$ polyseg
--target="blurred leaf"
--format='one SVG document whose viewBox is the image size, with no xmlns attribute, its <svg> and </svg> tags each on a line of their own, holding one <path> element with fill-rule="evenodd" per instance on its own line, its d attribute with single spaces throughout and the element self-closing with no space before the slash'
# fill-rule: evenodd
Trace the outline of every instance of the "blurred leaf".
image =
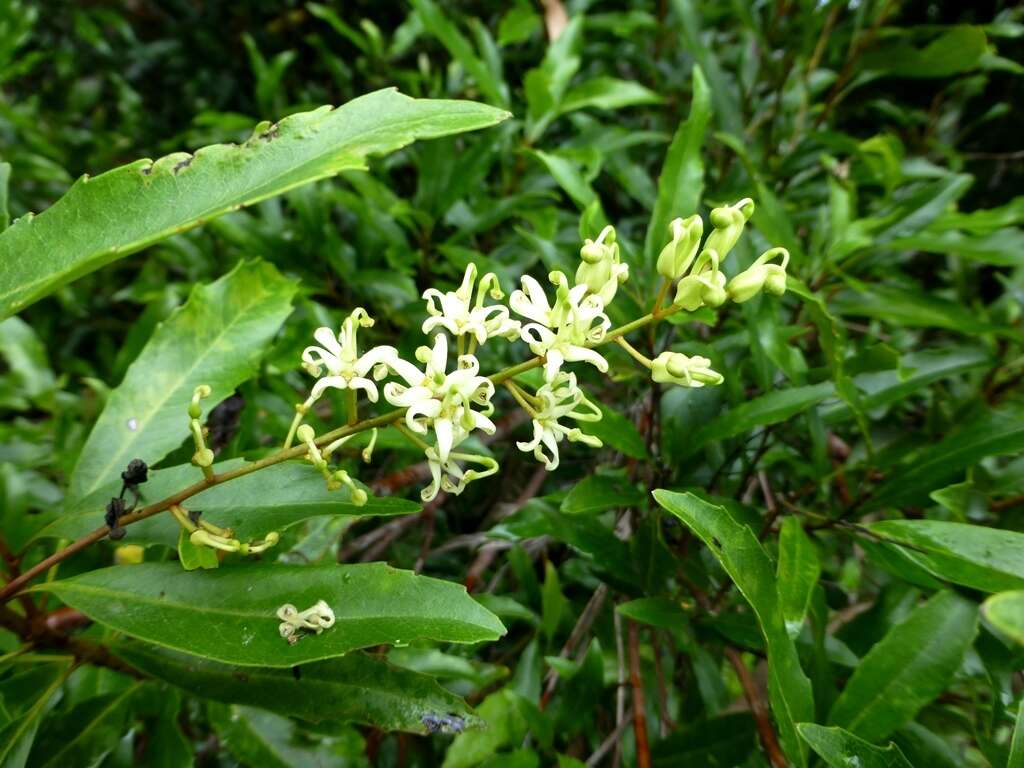
<svg viewBox="0 0 1024 768">
<path fill-rule="evenodd" d="M 504 746 L 521 743 L 527 731 L 527 722 L 520 711 L 518 698 L 513 692 L 506 688 L 485 697 L 476 712 L 486 725 L 483 729 L 466 732 L 457 735 L 446 752 L 442 768 L 470 768 L 481 764 Z"/>
<path fill-rule="evenodd" d="M 874 284 L 870 286 L 851 281 L 855 290 L 844 291 L 832 300 L 831 307 L 840 315 L 876 318 L 896 326 L 931 328 L 942 328 L 965 334 L 979 334 L 1000 330 L 966 305 L 948 299 L 890 285 Z"/>
<path fill-rule="evenodd" d="M 83 177 L 55 204 L 39 216 L 23 216 L 0 235 L 0 316 L 7 317 L 69 282 L 108 263 L 227 212 L 348 169 L 365 167 L 366 156 L 391 152 L 411 142 L 491 126 L 508 116 L 499 110 L 471 102 L 414 100 L 389 89 L 358 98 L 336 109 L 329 107 L 290 116 L 273 125 L 260 124 L 246 144 L 205 146 L 193 156 L 179 152 L 156 161 L 140 160 L 93 178 Z M 37 243 L 47 243 L 46 254 L 37 253 Z"/>
<path fill-rule="evenodd" d="M 134 637 L 224 663 L 283 667 L 339 656 L 353 650 L 383 644 L 400 644 L 423 638 L 466 644 L 496 639 L 506 632 L 499 620 L 472 600 L 462 586 L 397 570 L 383 564 L 296 566 L 285 565 L 235 564 L 214 570 L 182 571 L 176 563 L 147 563 L 138 565 L 110 567 L 35 587 L 52 593 L 95 620 Z M 303 635 L 292 645 L 279 635 L 277 610 L 288 602 L 303 610 L 324 599 L 337 616 L 335 625 L 321 634 Z"/>
<path fill-rule="evenodd" d="M 31 690 L 16 701 L 3 701 L 6 706 L 13 704 L 24 707 L 20 714 L 9 721 L 0 730 L 0 764 L 5 768 L 25 768 L 42 716 L 60 689 L 69 671 L 67 664 L 58 663 L 34 666 L 24 677 L 25 682 L 32 680 Z"/>
<path fill-rule="evenodd" d="M 934 520 L 886 520 L 867 524 L 867 529 L 890 540 L 908 545 L 901 551 L 904 556 L 943 580 L 988 592 L 1019 589 L 1024 589 L 1024 534 L 974 525 Z"/>
<path fill-rule="evenodd" d="M 160 325 L 129 369 L 123 382 L 112 392 L 81 453 L 71 478 L 69 494 L 81 498 L 119 476 L 130 460 L 137 457 L 153 466 L 182 442 L 187 433 L 187 408 L 196 385 L 207 384 L 213 392 L 203 403 L 205 413 L 231 394 L 234 388 L 254 374 L 264 348 L 291 311 L 291 300 L 298 287 L 267 263 L 258 261 L 240 264 L 226 276 L 207 286 L 196 286 L 187 302 Z"/>
<path fill-rule="evenodd" d="M 821 567 L 815 546 L 804 531 L 799 519 L 795 517 L 785 517 L 782 523 L 779 544 L 779 558 L 777 574 L 778 582 L 779 604 L 787 632 L 792 639 L 800 633 L 810 602 L 811 596 L 820 575 Z"/>
<path fill-rule="evenodd" d="M 830 381 L 819 384 L 774 391 L 743 402 L 695 430 L 687 442 L 690 454 L 708 443 L 725 439 L 745 433 L 758 426 L 773 424 L 789 419 L 826 399 L 835 395 L 835 387 Z"/>
<path fill-rule="evenodd" d="M 757 749 L 755 722 L 749 713 L 734 713 L 701 721 L 688 723 L 653 745 L 651 755 L 653 768 L 675 768 L 679 766 L 734 766 L 743 765 L 751 753 Z"/>
<path fill-rule="evenodd" d="M 693 67 L 692 82 L 693 94 L 688 118 L 678 126 L 663 163 L 658 182 L 658 195 L 647 229 L 644 249 L 645 261 L 648 269 L 652 269 L 662 246 L 670 240 L 669 225 L 674 218 L 681 217 L 685 218 L 698 212 L 704 185 L 703 149 L 708 125 L 712 115 L 710 90 L 699 65 Z"/>
<path fill-rule="evenodd" d="M 613 477 L 605 475 L 590 475 L 575 485 L 563 500 L 560 509 L 564 514 L 573 515 L 592 514 L 618 507 L 633 507 L 642 503 L 646 496 L 624 477 Z"/>
<path fill-rule="evenodd" d="M 935 231 L 925 230 L 916 234 L 891 240 L 886 246 L 896 249 L 921 251 L 958 256 L 986 264 L 1016 267 L 1024 266 L 1024 230 L 1017 228 L 1007 228 L 983 234 L 973 234 L 952 230 Z"/>
<path fill-rule="evenodd" d="M 993 595 L 984 602 L 982 607 L 984 616 L 995 628 L 1019 644 L 1024 645 L 1024 590 L 1016 590 Z"/>
<path fill-rule="evenodd" d="M 800 723 L 797 728 L 800 734 L 831 768 L 900 768 L 914 768 L 896 745 L 891 743 L 885 748 L 878 747 L 855 736 L 842 728 L 822 726 L 810 723 Z"/>
<path fill-rule="evenodd" d="M 83 701 L 64 714 L 46 721 L 31 754 L 32 765 L 40 767 L 96 765 L 115 748 L 132 716 L 132 701 L 143 684 L 138 682 L 115 694 L 107 694 Z"/>
<path fill-rule="evenodd" d="M 914 718 L 918 711 L 945 690 L 974 639 L 977 629 L 977 606 L 951 592 L 940 592 L 915 610 L 903 621 L 893 626 L 862 660 L 829 713 L 829 721 L 868 741 L 875 742 L 885 738 Z"/>
<path fill-rule="evenodd" d="M 915 46 L 912 36 L 901 30 L 894 30 L 882 36 L 876 44 L 863 53 L 860 65 L 865 69 L 879 70 L 895 76 L 917 78 L 946 77 L 975 69 L 987 49 L 987 40 L 984 30 L 979 26 L 957 25 L 944 31 L 923 47 Z"/>
<path fill-rule="evenodd" d="M 928 445 L 908 459 L 892 477 L 880 486 L 866 505 L 864 509 L 878 509 L 883 507 L 910 504 L 927 497 L 930 491 L 943 487 L 959 477 L 963 470 L 990 456 L 1014 454 L 1024 450 L 1024 422 L 1015 411 L 992 411 L 972 419 L 963 428 L 952 431 L 947 437 L 936 444 Z"/>
<path fill-rule="evenodd" d="M 662 98 L 656 93 L 638 83 L 611 77 L 598 77 L 587 81 L 567 92 L 561 102 L 559 112 L 563 114 L 577 110 L 593 107 L 605 110 L 613 110 L 628 106 L 660 103 Z"/>
<path fill-rule="evenodd" d="M 426 733 L 423 717 L 427 715 L 450 714 L 463 718 L 470 726 L 478 723 L 463 700 L 440 686 L 432 677 L 391 665 L 369 654 L 354 652 L 339 658 L 305 664 L 291 669 L 276 669 L 232 666 L 134 641 L 121 641 L 116 647 L 116 654 L 147 674 L 177 686 L 194 695 L 230 704 L 246 704 L 311 722 L 332 721 L 356 722 L 384 729 Z"/>
<path fill-rule="evenodd" d="M 1007 762 L 1007 768 L 1024 768 L 1024 703 L 1018 703 L 1018 710 L 1010 747 L 1010 752 Z M 1024 610 L 1024 600 L 1022 600 L 1017 613 L 1019 617 Z M 1022 639 L 1018 640 L 1024 644 L 1024 632 L 1021 632 Z"/>
<path fill-rule="evenodd" d="M 775 585 L 774 568 L 759 541 L 749 528 L 736 522 L 723 507 L 712 505 L 689 493 L 656 490 L 652 493 L 659 504 L 680 520 L 700 538 L 719 561 L 756 614 L 767 647 L 770 703 L 779 726 L 780 740 L 788 759 L 801 766 L 806 765 L 806 750 L 796 731 L 796 724 L 811 719 L 814 711 L 810 682 L 802 670 L 792 639 L 788 636 Z"/>
<path fill-rule="evenodd" d="M 18 317 L 12 317 L 0 322 L 0 354 L 13 374 L 21 392 L 30 399 L 34 399 L 53 391 L 56 386 L 56 381 L 47 359 L 46 348 L 33 328 Z"/>
<path fill-rule="evenodd" d="M 638 622 L 661 628 L 673 630 L 685 626 L 689 621 L 689 617 L 686 611 L 675 601 L 662 597 L 646 597 L 618 604 L 615 609 L 621 615 Z"/>
</svg>

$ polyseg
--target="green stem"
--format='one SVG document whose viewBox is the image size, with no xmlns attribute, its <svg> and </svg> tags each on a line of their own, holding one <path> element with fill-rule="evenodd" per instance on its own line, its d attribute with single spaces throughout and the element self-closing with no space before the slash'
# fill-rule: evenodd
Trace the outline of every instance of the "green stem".
<svg viewBox="0 0 1024 768">
<path fill-rule="evenodd" d="M 534 419 L 538 419 L 538 414 L 525 398 L 524 394 L 516 384 L 512 380 L 504 381 L 504 385 L 523 409 Z"/>
<path fill-rule="evenodd" d="M 614 341 L 642 365 L 648 369 L 651 369 L 654 362 L 642 354 L 637 350 L 622 337 L 617 337 Z"/>
</svg>

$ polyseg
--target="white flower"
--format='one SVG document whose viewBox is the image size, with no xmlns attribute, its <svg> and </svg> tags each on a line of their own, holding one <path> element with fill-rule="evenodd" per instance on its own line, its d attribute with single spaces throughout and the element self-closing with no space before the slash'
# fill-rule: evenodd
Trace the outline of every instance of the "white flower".
<svg viewBox="0 0 1024 768">
<path fill-rule="evenodd" d="M 421 498 L 425 501 L 431 501 L 441 489 L 454 495 L 460 495 L 467 484 L 473 480 L 489 476 L 496 473 L 499 467 L 497 461 L 489 457 L 458 452 L 451 452 L 446 461 L 441 461 L 437 448 L 433 446 L 425 451 L 432 478 L 431 485 L 421 491 Z M 463 469 L 457 461 L 475 463 L 483 469 Z M 459 440 L 464 439 L 464 434 Z"/>
<path fill-rule="evenodd" d="M 579 421 L 599 421 L 602 416 L 600 409 L 587 398 L 577 384 L 575 374 L 560 371 L 553 381 L 545 384 L 537 391 L 536 397 L 540 402 L 540 407 L 534 409 L 533 428 L 533 440 L 525 442 L 517 442 L 517 447 L 524 452 L 532 452 L 537 460 L 543 462 L 547 470 L 555 470 L 559 463 L 558 443 L 565 437 L 572 442 L 582 442 L 595 448 L 603 445 L 597 437 L 585 434 L 578 427 L 568 427 L 558 422 L 563 418 L 570 418 Z"/>
<path fill-rule="evenodd" d="M 390 365 L 398 359 L 397 350 L 389 346 L 377 346 L 362 356 L 358 355 L 357 334 L 359 327 L 371 327 L 374 322 L 363 308 L 356 308 L 344 322 L 337 337 L 329 327 L 319 327 L 313 335 L 321 346 L 308 346 L 302 353 L 303 366 L 311 375 L 319 377 L 325 367 L 328 374 L 316 382 L 306 403 L 306 409 L 320 397 L 326 388 L 364 390 L 370 402 L 377 402 L 378 394 L 376 384 L 366 375 L 373 370 L 375 379 L 379 380 L 385 376 Z"/>
<path fill-rule="evenodd" d="M 479 376 L 479 363 L 474 355 L 460 355 L 457 369 L 447 374 L 447 339 L 439 333 L 435 338 L 433 348 L 421 347 L 417 350 L 417 358 L 426 365 L 424 371 L 401 359 L 391 362 L 390 367 L 407 382 L 407 386 L 392 381 L 384 386 L 384 395 L 388 402 L 397 407 L 407 408 L 405 419 L 409 430 L 425 435 L 432 426 L 436 437 L 436 459 L 442 464 L 448 463 L 451 450 L 475 428 L 492 435 L 497 428 L 488 416 L 494 411 L 490 401 L 494 391 L 494 385 L 487 377 Z M 474 404 L 483 408 L 477 412 L 471 408 Z"/>
<path fill-rule="evenodd" d="M 587 284 L 582 284 L 569 288 L 566 276 L 560 272 L 552 272 L 548 277 L 556 287 L 556 300 L 553 306 L 548 303 L 546 295 L 537 281 L 528 275 L 522 278 L 523 290 L 514 292 L 510 298 L 510 303 L 514 311 L 534 321 L 523 325 L 520 338 L 528 344 L 534 354 L 545 357 L 545 380 L 552 382 L 564 362 L 588 362 L 604 373 L 608 370 L 607 361 L 589 346 L 600 343 L 610 326 L 610 321 L 603 311 L 605 305 L 599 295 L 590 294 Z"/>
<path fill-rule="evenodd" d="M 493 299 L 498 300 L 504 298 L 495 273 L 487 273 L 478 282 L 475 303 L 471 303 L 473 296 L 473 287 L 478 272 L 474 263 L 467 267 L 461 286 L 456 291 L 443 293 L 435 288 L 426 289 L 421 297 L 427 301 L 427 311 L 431 316 L 423 323 L 422 332 L 427 335 L 440 326 L 456 337 L 466 334 L 472 334 L 478 344 L 483 344 L 489 337 L 517 338 L 520 327 L 519 321 L 512 320 L 506 307 L 499 305 L 484 306 L 484 299 L 488 292 Z"/>
</svg>

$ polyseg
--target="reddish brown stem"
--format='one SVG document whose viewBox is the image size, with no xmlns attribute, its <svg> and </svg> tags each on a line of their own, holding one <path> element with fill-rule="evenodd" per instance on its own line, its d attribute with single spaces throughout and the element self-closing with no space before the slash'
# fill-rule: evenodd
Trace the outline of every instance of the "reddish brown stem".
<svg viewBox="0 0 1024 768">
<path fill-rule="evenodd" d="M 725 655 L 734 668 L 740 681 L 746 699 L 754 717 L 763 747 L 770 761 L 773 768 L 787 768 L 788 764 L 781 750 L 776 734 L 772 725 L 770 715 L 757 684 L 743 660 L 741 654 L 733 648 L 725 648 Z"/>
<path fill-rule="evenodd" d="M 640 668 L 639 651 L 639 631 L 636 623 L 631 620 L 628 624 L 629 638 L 628 642 L 629 654 L 630 680 L 633 691 L 634 706 L 633 719 L 636 748 L 636 762 L 637 768 L 650 768 L 651 762 L 646 719 L 645 701 Z"/>
</svg>

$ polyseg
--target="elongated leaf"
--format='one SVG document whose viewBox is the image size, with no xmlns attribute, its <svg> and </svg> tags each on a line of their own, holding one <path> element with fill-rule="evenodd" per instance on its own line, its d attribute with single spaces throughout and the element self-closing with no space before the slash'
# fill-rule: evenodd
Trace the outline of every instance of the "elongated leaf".
<svg viewBox="0 0 1024 768">
<path fill-rule="evenodd" d="M 363 507 L 352 504 L 347 490 L 328 491 L 321 475 L 306 462 L 293 461 L 280 463 L 205 490 L 185 502 L 186 508 L 201 511 L 205 519 L 221 527 L 233 529 L 240 539 L 260 538 L 270 530 L 281 531 L 292 525 L 316 516 L 386 516 L 416 513 L 421 508 L 420 504 L 400 498 L 371 496 Z M 104 504 L 120 491 L 120 480 L 104 486 L 75 504 L 63 515 L 39 533 L 36 538 L 78 538 L 102 524 Z M 201 478 L 200 470 L 190 464 L 150 471 L 148 482 L 140 487 L 144 503 L 159 501 L 191 485 Z M 176 546 L 179 526 L 169 514 L 160 514 L 134 524 L 127 531 L 132 543 Z M 233 460 L 214 465 L 215 471 L 222 472 L 241 467 L 245 462 Z"/>
<path fill-rule="evenodd" d="M 83 497 L 117 477 L 133 457 L 154 465 L 187 437 L 187 408 L 195 386 L 209 384 L 213 393 L 202 402 L 206 412 L 232 393 L 235 387 L 253 375 L 264 347 L 290 312 L 296 285 L 282 277 L 272 265 L 262 262 L 241 263 L 230 273 L 212 284 L 195 288 L 187 303 L 160 325 L 126 373 L 125 379 L 111 394 L 85 445 L 70 480 L 70 496 Z"/>
<path fill-rule="evenodd" d="M 1024 768 L 1024 703 L 1018 702 L 1018 711 L 1013 735 L 1011 740 L 1010 751 L 1007 762 L 1007 768 Z M 1024 608 L 1024 599 L 1018 607 L 1018 617 Z"/>
<path fill-rule="evenodd" d="M 670 240 L 668 228 L 670 221 L 678 217 L 686 217 L 697 213 L 704 185 L 704 166 L 702 152 L 707 130 L 712 114 L 710 90 L 701 67 L 694 65 L 692 79 L 693 94 L 688 119 L 679 125 L 668 150 L 658 181 L 658 195 L 647 230 L 644 252 L 647 266 L 652 267 L 662 246 Z"/>
<path fill-rule="evenodd" d="M 287 718 L 248 706 L 210 704 L 207 709 L 210 721 L 216 731 L 221 744 L 244 765 L 266 768 L 292 768 L 296 766 L 336 766 L 369 765 L 363 762 L 350 762 L 349 758 L 365 754 L 365 745 L 359 733 L 353 729 L 344 729 L 339 733 L 333 731 L 330 739 L 303 739 L 297 724 Z"/>
<path fill-rule="evenodd" d="M 403 644 L 419 639 L 464 643 L 494 640 L 506 632 L 499 619 L 471 599 L 462 586 L 401 571 L 382 564 L 301 566 L 245 564 L 205 571 L 182 571 L 176 563 L 148 563 L 102 569 L 36 587 L 53 593 L 94 620 L 137 638 L 228 664 L 282 667 L 339 656 L 356 649 L 382 644 Z M 337 616 L 335 625 L 321 634 L 308 634 L 292 645 L 279 635 L 277 610 L 288 602 L 303 611 L 323 599 Z"/>
<path fill-rule="evenodd" d="M 69 671 L 67 663 L 41 665 L 29 670 L 20 676 L 19 683 L 24 683 L 29 690 L 23 692 L 19 698 L 4 704 L 22 705 L 27 704 L 26 708 L 16 717 L 0 729 L 0 764 L 5 768 L 23 768 L 26 764 L 42 717 L 51 701 L 60 688 Z"/>
<path fill-rule="evenodd" d="M 742 434 L 756 427 L 785 421 L 830 397 L 835 395 L 835 387 L 830 381 L 819 384 L 773 391 L 742 403 L 720 415 L 697 430 L 687 441 L 689 451 L 693 452 L 708 443 Z"/>
<path fill-rule="evenodd" d="M 989 592 L 1018 589 L 1024 589 L 1024 534 L 974 525 L 932 520 L 889 520 L 867 524 L 868 529 L 886 538 L 907 544 L 901 551 L 904 556 L 943 580 Z"/>
<path fill-rule="evenodd" d="M 931 327 L 942 328 L 966 334 L 977 334 L 1003 330 L 979 317 L 978 313 L 960 303 L 914 290 L 880 284 L 865 285 L 858 282 L 856 290 L 841 293 L 830 302 L 832 309 L 842 315 L 875 318 L 896 325 L 927 328 Z"/>
<path fill-rule="evenodd" d="M 136 683 L 117 693 L 106 694 L 85 700 L 58 718 L 56 722 L 46 722 L 30 757 L 32 765 L 41 768 L 54 768 L 58 766 L 95 765 L 107 754 L 115 748 L 125 732 L 133 698 L 139 691 L 143 683 Z"/>
<path fill-rule="evenodd" d="M 990 597 L 983 603 L 983 612 L 986 619 L 998 630 L 1020 644 L 1024 646 L 1024 590 L 1017 590 L 1001 593 Z"/>
<path fill-rule="evenodd" d="M 296 670 L 232 666 L 134 641 L 124 641 L 116 647 L 117 655 L 147 674 L 177 686 L 196 696 L 230 704 L 246 704 L 311 722 L 332 721 L 352 721 L 384 729 L 426 733 L 423 716 L 449 713 L 463 718 L 470 727 L 478 722 L 463 700 L 442 687 L 430 676 L 393 666 L 370 655 L 355 652 L 339 658 L 302 665 Z"/>
<path fill-rule="evenodd" d="M 787 633 L 775 585 L 774 570 L 767 554 L 749 527 L 737 523 L 723 507 L 710 504 L 689 493 L 655 490 L 653 495 L 659 504 L 689 527 L 710 549 L 753 609 L 765 639 L 768 654 L 769 698 L 780 732 L 780 740 L 788 758 L 797 765 L 806 765 L 806 748 L 796 731 L 796 724 L 811 719 L 814 712 L 810 682 L 801 667 L 794 643 Z"/>
<path fill-rule="evenodd" d="M 617 507 L 636 506 L 644 501 L 645 495 L 625 479 L 601 475 L 591 475 L 573 487 L 561 504 L 561 511 L 566 514 L 593 514 Z"/>
<path fill-rule="evenodd" d="M 823 726 L 811 723 L 802 723 L 798 725 L 799 734 L 831 768 L 904 768 L 914 768 L 896 745 L 891 743 L 885 748 L 878 747 L 855 736 L 842 728 Z"/>
<path fill-rule="evenodd" d="M 957 25 L 949 28 L 922 48 L 917 48 L 903 31 L 886 37 L 864 54 L 861 64 L 865 69 L 877 69 L 896 76 L 918 78 L 941 78 L 968 71 L 977 67 L 987 48 L 987 38 L 982 26 Z"/>
<path fill-rule="evenodd" d="M 951 433 L 938 444 L 928 446 L 908 460 L 903 468 L 893 473 L 892 478 L 881 485 L 865 508 L 872 509 L 917 502 L 927 498 L 929 492 L 940 488 L 961 477 L 961 473 L 985 457 L 1018 453 L 1024 449 L 1024 422 L 1017 411 L 992 411 L 979 418 L 973 419 L 962 428 Z"/>
<path fill-rule="evenodd" d="M 832 708 L 829 721 L 872 743 L 887 737 L 913 718 L 921 708 L 930 702 L 944 690 L 959 667 L 967 649 L 973 641 L 977 628 L 977 606 L 951 592 L 940 592 L 912 612 L 908 618 L 893 627 L 862 660 Z"/>
<path fill-rule="evenodd" d="M 390 89 L 374 92 L 334 109 L 328 106 L 257 126 L 251 139 L 241 145 L 213 145 L 198 150 L 194 156 L 178 152 L 156 161 L 140 160 L 92 178 L 83 177 L 59 201 L 41 215 L 21 217 L 0 236 L 0 317 L 6 317 L 79 277 L 178 232 L 200 225 L 212 218 L 316 180 L 331 177 L 345 170 L 365 167 L 367 156 L 391 152 L 415 141 L 479 129 L 498 123 L 509 115 L 501 110 L 471 102 L 411 99 Z"/>
<path fill-rule="evenodd" d="M 730 714 L 686 724 L 652 747 L 652 765 L 656 768 L 678 768 L 682 766 L 737 766 L 745 764 L 749 755 L 757 748 L 756 742 L 757 734 L 755 722 L 748 712 Z"/>
<path fill-rule="evenodd" d="M 602 413 L 602 417 L 599 421 L 585 422 L 580 422 L 580 428 L 582 432 L 598 437 L 606 445 L 632 458 L 641 459 L 647 458 L 648 454 L 645 442 L 633 422 L 614 409 L 603 403 L 597 403 Z"/>
<path fill-rule="evenodd" d="M 663 100 L 657 93 L 638 83 L 611 77 L 598 77 L 587 81 L 567 92 L 558 110 L 562 114 L 581 109 L 592 107 L 607 110 L 612 110 L 628 106 L 659 103 Z"/>
<path fill-rule="evenodd" d="M 820 562 L 814 545 L 803 529 L 799 519 L 794 517 L 786 517 L 783 522 L 779 542 L 778 585 L 779 603 L 787 633 L 794 638 L 800 633 L 813 591 L 820 574 Z"/>
</svg>

